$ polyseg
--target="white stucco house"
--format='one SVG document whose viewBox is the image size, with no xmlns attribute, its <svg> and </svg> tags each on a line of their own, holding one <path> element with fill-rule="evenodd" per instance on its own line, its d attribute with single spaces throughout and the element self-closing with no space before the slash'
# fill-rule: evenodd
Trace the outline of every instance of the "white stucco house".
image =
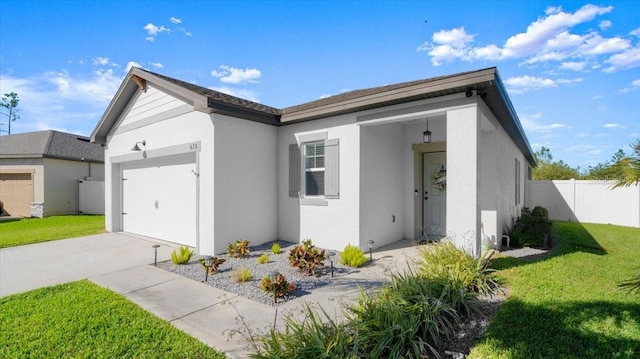
<svg viewBox="0 0 640 359">
<path fill-rule="evenodd" d="M 39 217 L 68 214 L 77 214 L 80 210 L 80 182 L 85 181 L 104 181 L 104 147 L 90 142 L 88 137 L 52 130 L 41 131 L 0 136 L 0 206 L 3 210 L 1 215 L 31 217 Z"/>
<path fill-rule="evenodd" d="M 277 239 L 296 242 L 309 237 L 320 247 L 341 250 L 348 242 L 366 249 L 368 240 L 374 240 L 377 247 L 405 238 L 421 240 L 423 227 L 430 238 L 448 236 L 459 246 L 474 254 L 480 253 L 482 233 L 500 239 L 504 225 L 520 212 L 524 199 L 527 175 L 536 160 L 496 68 L 480 70 L 350 92 L 283 109 L 272 108 L 138 68 L 131 69 L 91 136 L 91 141 L 105 144 L 106 230 L 130 232 L 196 247 L 199 254 L 222 254 L 228 243 L 246 237 L 253 245 Z M 432 139 L 425 143 L 427 127 Z"/>
</svg>

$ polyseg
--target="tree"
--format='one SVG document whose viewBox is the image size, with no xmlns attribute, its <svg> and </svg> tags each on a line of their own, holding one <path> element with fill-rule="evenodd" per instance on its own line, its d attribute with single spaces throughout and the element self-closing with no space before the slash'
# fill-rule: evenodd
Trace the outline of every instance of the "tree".
<svg viewBox="0 0 640 359">
<path fill-rule="evenodd" d="M 538 164 L 532 171 L 532 176 L 533 180 L 556 180 L 579 179 L 580 177 L 579 168 L 574 168 L 565 163 L 561 160 L 556 162 L 553 161 L 553 157 L 550 151 L 550 149 L 543 146 L 540 150 L 534 153 L 534 155 Z"/>
<path fill-rule="evenodd" d="M 18 114 L 20 110 L 18 107 L 20 100 L 18 95 L 15 92 L 5 93 L 0 104 L 0 107 L 4 108 L 4 110 L 0 112 L 2 115 L 7 117 L 7 121 L 8 129 L 6 130 L 0 130 L 0 132 L 7 132 L 10 136 L 11 132 L 11 122 L 13 122 L 20 118 Z"/>
<path fill-rule="evenodd" d="M 630 146 L 633 150 L 633 154 L 626 158 L 628 164 L 627 167 L 627 173 L 625 177 L 619 179 L 616 184 L 613 188 L 630 186 L 634 184 L 636 185 L 640 185 L 640 138 Z"/>
</svg>

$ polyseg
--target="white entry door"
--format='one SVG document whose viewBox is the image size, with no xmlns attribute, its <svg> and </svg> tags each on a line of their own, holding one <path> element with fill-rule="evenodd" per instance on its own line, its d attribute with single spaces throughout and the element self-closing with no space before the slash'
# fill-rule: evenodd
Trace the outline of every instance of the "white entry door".
<svg viewBox="0 0 640 359">
<path fill-rule="evenodd" d="M 184 155 L 158 159 L 152 159 L 129 164 L 124 164 L 122 168 L 122 184 L 123 231 L 146 236 L 195 247 L 196 243 L 196 182 L 197 184 L 195 153 Z"/>
<path fill-rule="evenodd" d="M 446 187 L 446 152 L 437 152 L 435 153 L 424 153 L 423 158 L 423 211 L 425 232 L 429 239 L 438 239 L 446 235 Z"/>
</svg>

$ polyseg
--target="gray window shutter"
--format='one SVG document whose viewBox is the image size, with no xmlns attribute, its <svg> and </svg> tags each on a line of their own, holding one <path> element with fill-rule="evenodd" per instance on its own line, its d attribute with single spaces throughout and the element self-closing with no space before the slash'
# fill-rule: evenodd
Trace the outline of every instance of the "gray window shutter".
<svg viewBox="0 0 640 359">
<path fill-rule="evenodd" d="M 290 144 L 289 147 L 289 198 L 299 198 L 301 189 L 301 154 L 299 146 L 296 144 Z"/>
<path fill-rule="evenodd" d="M 339 139 L 327 139 L 325 142 L 325 198 L 334 199 L 339 198 Z"/>
</svg>

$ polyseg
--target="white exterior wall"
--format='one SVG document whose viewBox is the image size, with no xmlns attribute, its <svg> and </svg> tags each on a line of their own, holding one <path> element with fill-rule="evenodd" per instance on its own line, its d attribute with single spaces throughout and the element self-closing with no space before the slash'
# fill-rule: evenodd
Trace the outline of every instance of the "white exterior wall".
<svg viewBox="0 0 640 359">
<path fill-rule="evenodd" d="M 568 221 L 576 221 L 590 223 L 612 224 L 633 227 L 640 227 L 640 186 L 632 186 L 613 189 L 614 181 L 592 181 L 556 180 L 554 181 L 529 181 L 530 194 L 527 200 L 527 207 L 532 209 L 536 206 L 541 206 L 547 208 L 551 220 Z"/>
<path fill-rule="evenodd" d="M 213 197 L 215 202 L 215 253 L 225 253 L 227 244 L 242 239 L 247 239 L 254 245 L 278 239 L 277 150 L 278 128 L 270 125 L 214 114 L 215 144 L 214 148 L 215 162 L 215 193 Z M 201 188 L 210 185 L 201 181 Z"/>
<path fill-rule="evenodd" d="M 200 148 L 196 155 L 199 177 L 198 208 L 199 254 L 214 254 L 214 132 L 212 116 L 201 112 L 192 111 L 165 119 L 167 113 L 187 104 L 167 94 L 155 100 L 155 106 L 145 107 L 144 116 L 135 110 L 145 105 L 147 96 L 158 96 L 149 83 L 147 93 L 139 93 L 132 100 L 128 108 L 124 111 L 118 124 L 114 125 L 115 133 L 110 133 L 107 139 L 105 171 L 105 195 L 107 199 L 105 207 L 106 230 L 111 231 L 122 231 L 121 196 L 120 192 L 121 176 L 120 164 L 129 161 L 144 161 L 143 152 L 132 152 L 131 149 L 136 142 L 145 140 L 147 153 L 161 153 L 175 146 L 181 146 L 200 141 Z M 130 121 L 129 113 L 134 113 L 138 121 Z M 121 123 L 129 124 L 127 129 L 117 128 Z M 168 107 L 163 105 L 163 101 L 172 105 Z"/>
<path fill-rule="evenodd" d="M 459 247 L 474 255 L 479 254 L 480 246 L 479 240 L 480 226 L 479 187 L 478 172 L 480 120 L 477 107 L 474 105 L 469 107 L 447 111 L 447 213 L 446 220 L 448 237 Z"/>
<path fill-rule="evenodd" d="M 79 181 L 91 175 L 98 180 L 104 179 L 98 177 L 102 172 L 103 164 L 90 163 L 79 161 L 73 161 L 57 159 L 44 158 L 44 215 L 48 216 L 64 214 L 75 214 L 78 212 L 79 190 Z"/>
<path fill-rule="evenodd" d="M 361 127 L 360 148 L 360 238 L 359 247 L 365 251 L 368 247 L 367 240 L 375 240 L 375 247 L 379 247 L 404 238 L 403 233 L 403 225 L 405 218 L 403 199 L 406 195 L 404 184 L 409 172 L 405 167 L 403 159 L 403 152 L 411 153 L 411 146 L 404 146 L 403 137 L 403 126 L 400 122 L 382 125 Z"/>
<path fill-rule="evenodd" d="M 323 248 L 342 250 L 347 243 L 357 244 L 360 240 L 360 217 L 359 213 L 360 187 L 360 128 L 355 123 L 355 115 L 351 114 L 314 121 L 288 125 L 279 128 L 278 155 L 278 192 L 279 196 L 278 211 L 278 231 L 280 239 L 292 242 L 298 242 L 302 239 L 308 238 L 312 239 L 314 244 Z M 340 199 L 327 199 L 327 206 L 300 205 L 298 198 L 289 198 L 288 183 L 289 144 L 299 143 L 300 136 L 327 131 L 328 139 L 339 139 Z"/>
</svg>

